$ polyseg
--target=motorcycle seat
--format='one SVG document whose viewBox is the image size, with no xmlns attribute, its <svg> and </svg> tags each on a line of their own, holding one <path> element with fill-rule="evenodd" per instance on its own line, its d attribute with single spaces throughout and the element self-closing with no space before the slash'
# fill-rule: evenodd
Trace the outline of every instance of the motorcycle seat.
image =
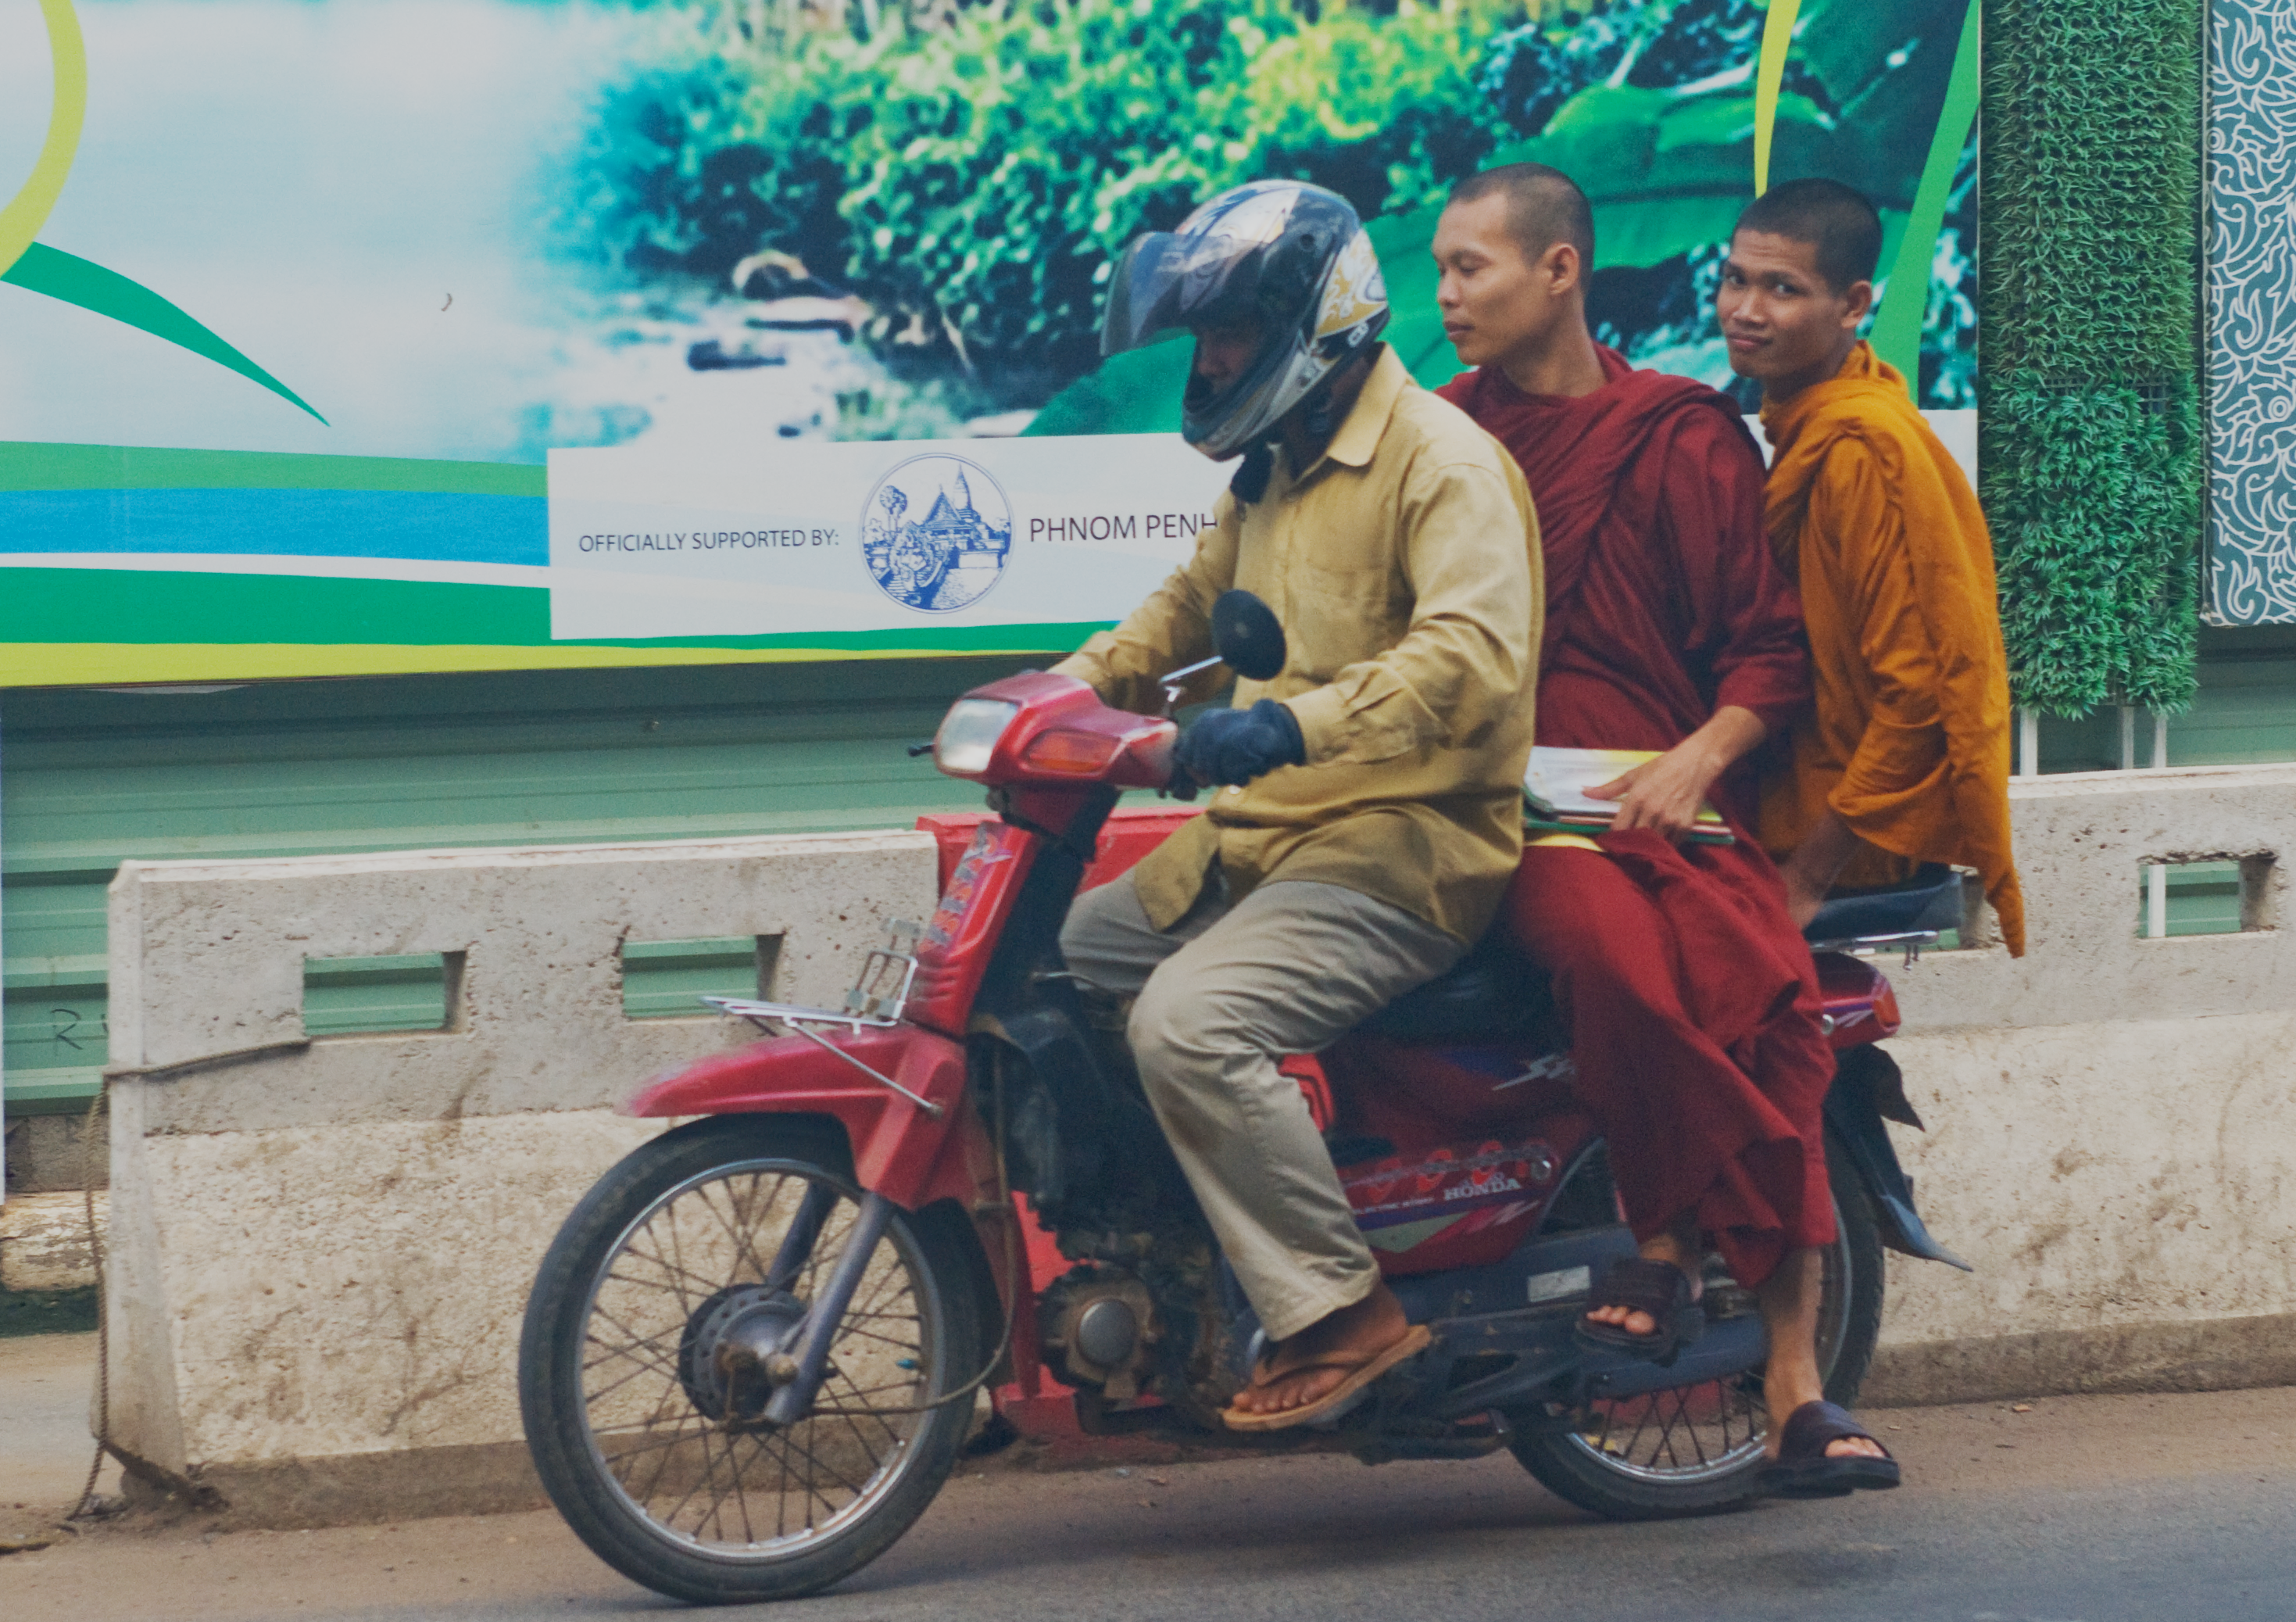
<svg viewBox="0 0 2296 1622">
<path fill-rule="evenodd" d="M 1836 946 L 1957 929 L 1963 925 L 1961 875 L 1942 863 L 1923 864 L 1914 877 L 1898 885 L 1830 897 L 1804 930 L 1805 938 L 1815 946 Z"/>
<path fill-rule="evenodd" d="M 1556 1015 L 1547 973 L 1509 948 L 1496 930 L 1444 974 L 1399 998 L 1358 1028 L 1368 1033 L 1401 1042 L 1496 1041 L 1554 1031 Z M 1904 885 L 1830 898 L 1804 932 L 1812 945 L 1838 947 L 1958 928 L 1962 923 L 1961 876 L 1944 864 L 1926 864 Z"/>
<path fill-rule="evenodd" d="M 1554 1017 L 1552 996 L 1547 974 L 1505 946 L 1494 935 L 1477 945 L 1452 968 L 1394 1001 L 1359 1028 L 1369 1033 L 1403 1042 L 1498 1040 L 1531 1033 Z"/>
</svg>

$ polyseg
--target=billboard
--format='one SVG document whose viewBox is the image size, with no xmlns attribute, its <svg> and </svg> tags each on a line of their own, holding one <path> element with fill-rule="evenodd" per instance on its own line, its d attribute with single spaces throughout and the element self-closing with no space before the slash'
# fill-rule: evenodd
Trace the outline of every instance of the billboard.
<svg viewBox="0 0 2296 1622">
<path fill-rule="evenodd" d="M 1974 0 L 0 0 L 0 685 L 189 681 L 283 676 L 1063 649 L 1120 615 L 1182 557 L 1227 474 L 1176 440 L 1184 342 L 1100 362 L 1094 337 L 1103 285 L 1124 243 L 1242 179 L 1290 174 L 1340 190 L 1370 222 L 1396 310 L 1390 340 L 1423 383 L 1450 376 L 1428 248 L 1446 187 L 1483 165 L 1532 157 L 1573 173 L 1597 205 L 1593 321 L 1637 363 L 1728 383 L 1710 302 L 1730 219 L 1768 181 L 1832 174 L 1875 197 L 1889 227 L 1875 340 L 1941 414 L 1974 407 Z"/>
</svg>

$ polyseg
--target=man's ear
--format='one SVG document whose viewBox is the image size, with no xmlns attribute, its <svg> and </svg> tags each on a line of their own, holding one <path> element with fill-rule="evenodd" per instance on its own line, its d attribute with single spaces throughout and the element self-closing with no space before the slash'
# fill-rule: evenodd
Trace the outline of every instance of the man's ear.
<svg viewBox="0 0 2296 1622">
<path fill-rule="evenodd" d="M 1875 302 L 1875 292 L 1872 281 L 1862 280 L 1851 284 L 1844 295 L 1844 330 L 1855 331 L 1873 312 Z"/>
<path fill-rule="evenodd" d="M 1551 296 L 1563 297 L 1582 284 L 1584 268 L 1575 245 L 1566 241 L 1557 241 L 1540 256 L 1538 268 L 1548 281 Z"/>
</svg>

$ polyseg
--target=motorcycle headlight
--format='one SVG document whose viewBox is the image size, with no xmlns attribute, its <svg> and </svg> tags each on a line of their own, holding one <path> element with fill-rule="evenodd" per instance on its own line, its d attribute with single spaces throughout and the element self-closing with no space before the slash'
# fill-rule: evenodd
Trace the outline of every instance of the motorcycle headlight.
<svg viewBox="0 0 2296 1622">
<path fill-rule="evenodd" d="M 1018 712 L 1019 705 L 1011 702 L 969 698 L 957 701 L 947 713 L 935 738 L 934 751 L 937 766 L 944 772 L 974 777 L 986 770 L 997 741 Z"/>
</svg>

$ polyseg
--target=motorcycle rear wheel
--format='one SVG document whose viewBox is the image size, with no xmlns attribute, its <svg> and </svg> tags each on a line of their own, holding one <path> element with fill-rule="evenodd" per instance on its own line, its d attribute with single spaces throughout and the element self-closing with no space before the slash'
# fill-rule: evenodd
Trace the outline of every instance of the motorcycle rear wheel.
<svg viewBox="0 0 2296 1622">
<path fill-rule="evenodd" d="M 1740 1506 L 1752 1499 L 1771 1420 L 1763 1406 L 1759 1368 L 1742 1376 L 1591 1404 L 1564 1430 L 1525 1425 L 1512 1447 L 1517 1458 L 1543 1486 L 1579 1508 L 1612 1519 L 1652 1519 L 1711 1512 Z M 1836 1215 L 1837 1239 L 1822 1254 L 1823 1280 L 1817 1333 L 1818 1362 L 1828 1401 L 1851 1407 L 1874 1354 L 1884 1293 L 1882 1231 L 1869 1195 L 1829 1129 L 1825 1146 Z"/>
<path fill-rule="evenodd" d="M 605 1562 L 654 1592 L 694 1603 L 727 1603 L 795 1597 L 821 1590 L 861 1568 L 893 1544 L 930 1503 L 953 1469 L 972 1415 L 969 1400 L 923 1406 L 977 1375 L 988 1349 L 977 1243 L 962 1219 L 895 1210 L 831 1347 L 831 1372 L 808 1415 L 784 1428 L 758 1418 L 709 1352 L 728 1324 L 748 1314 L 795 1321 L 840 1256 L 860 1200 L 841 1133 L 813 1123 L 754 1116 L 701 1121 L 668 1133 L 627 1156 L 578 1204 L 544 1258 L 527 1311 L 519 1359 L 521 1415 L 538 1477 L 570 1527 Z M 777 1281 L 785 1239 L 808 1225 L 808 1211 L 819 1221 L 814 1242 L 787 1247 L 803 1262 Z"/>
</svg>

